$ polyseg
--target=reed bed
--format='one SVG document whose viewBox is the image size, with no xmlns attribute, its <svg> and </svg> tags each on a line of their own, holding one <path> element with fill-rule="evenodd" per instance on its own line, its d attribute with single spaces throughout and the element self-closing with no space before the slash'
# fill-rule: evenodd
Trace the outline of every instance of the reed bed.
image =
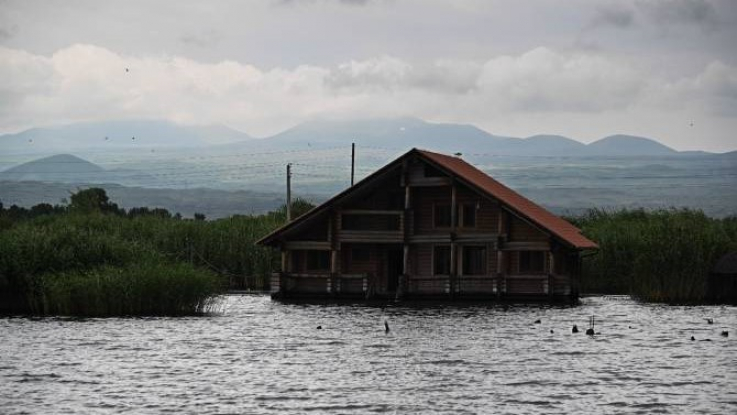
<svg viewBox="0 0 737 415">
<path fill-rule="evenodd" d="M 569 219 L 581 228 L 584 234 L 598 243 L 601 248 L 597 254 L 583 259 L 582 292 L 612 293 L 629 294 L 641 300 L 672 303 L 694 303 L 704 301 L 706 279 L 712 267 L 721 255 L 737 249 L 737 218 L 733 217 L 721 219 L 709 218 L 701 211 L 685 209 L 676 209 L 647 211 L 639 209 L 610 211 L 595 209 L 582 216 Z"/>
<path fill-rule="evenodd" d="M 140 214 L 128 215 L 117 209 L 73 209 L 70 207 L 35 216 L 15 215 L 0 232 L 0 312 L 46 314 L 85 315 L 165 315 L 195 314 L 206 312 L 212 305 L 212 298 L 226 288 L 267 289 L 271 272 L 278 266 L 279 255 L 270 248 L 255 245 L 255 241 L 285 223 L 285 209 L 258 216 L 239 215 L 214 221 L 186 220 L 162 214 Z M 299 213 L 310 209 L 313 205 L 298 199 L 292 207 Z"/>
<path fill-rule="evenodd" d="M 100 214 L 71 214 L 37 219 L 0 232 L 0 311 L 16 313 L 97 316 L 122 315 L 172 315 L 206 313 L 213 304 L 213 299 L 223 288 L 222 279 L 211 271 L 172 260 L 154 249 L 144 241 L 127 240 L 107 230 L 116 217 Z"/>
</svg>

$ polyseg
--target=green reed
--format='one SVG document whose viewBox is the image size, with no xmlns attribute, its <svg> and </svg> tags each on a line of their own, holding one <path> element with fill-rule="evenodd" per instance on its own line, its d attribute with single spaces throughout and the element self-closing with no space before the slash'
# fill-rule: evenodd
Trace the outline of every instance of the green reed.
<svg viewBox="0 0 737 415">
<path fill-rule="evenodd" d="M 582 229 L 585 235 L 598 243 L 600 247 L 598 254 L 585 258 L 583 264 L 582 291 L 630 294 L 641 300 L 677 303 L 698 302 L 704 300 L 706 277 L 720 256 L 737 248 L 737 222 L 736 218 L 717 219 L 708 217 L 700 211 L 684 209 L 646 211 L 642 209 L 609 211 L 595 209 L 580 217 L 570 219 Z"/>
<path fill-rule="evenodd" d="M 255 241 L 285 223 L 285 209 L 262 215 L 240 215 L 212 221 L 184 220 L 166 215 L 126 215 L 120 212 L 68 210 L 28 219 L 16 220 L 0 231 L 0 312 L 32 312 L 38 314 L 109 315 L 131 314 L 144 315 L 200 313 L 209 306 L 208 299 L 225 287 L 267 289 L 271 272 L 278 267 L 279 255 L 273 249 L 255 245 Z M 295 207 L 298 213 L 312 208 L 309 203 L 298 200 Z"/>
<path fill-rule="evenodd" d="M 221 278 L 208 270 L 177 262 L 158 252 L 143 240 L 127 240 L 110 231 L 111 225 L 121 218 L 99 214 L 78 215 L 74 214 L 42 218 L 15 226 L 0 233 L 0 311 L 20 313 L 105 316 L 110 315 L 174 315 L 203 313 L 212 305 L 213 298 L 223 289 Z"/>
</svg>

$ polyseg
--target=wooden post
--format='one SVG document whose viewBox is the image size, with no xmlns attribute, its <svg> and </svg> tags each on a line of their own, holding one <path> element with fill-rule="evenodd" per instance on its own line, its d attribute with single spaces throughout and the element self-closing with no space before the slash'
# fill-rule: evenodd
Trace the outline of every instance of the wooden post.
<svg viewBox="0 0 737 415">
<path fill-rule="evenodd" d="M 457 188 L 454 180 L 451 186 L 451 231 L 454 232 L 456 231 L 458 215 L 457 214 Z"/>
<path fill-rule="evenodd" d="M 337 214 L 333 211 L 331 211 L 328 216 L 328 240 L 330 244 L 330 251 L 331 255 L 330 260 L 330 289 L 332 294 L 336 294 L 336 283 L 336 279 L 338 278 L 340 271 L 340 257 L 339 242 L 336 237 L 336 226 L 335 222 Z"/>
<path fill-rule="evenodd" d="M 288 254 L 286 249 L 282 247 L 281 252 L 281 272 L 283 273 L 288 272 Z"/>
<path fill-rule="evenodd" d="M 501 298 L 503 291 L 503 275 L 504 269 L 503 264 L 504 260 L 504 256 L 500 246 L 498 246 L 497 249 L 497 298 Z"/>
<path fill-rule="evenodd" d="M 549 259 L 548 266 L 548 293 L 550 298 L 552 299 L 554 295 L 554 287 L 555 282 L 554 269 L 554 256 L 553 251 L 549 251 L 548 254 Z"/>
<path fill-rule="evenodd" d="M 456 280 L 458 267 L 457 266 L 457 245 L 455 241 L 457 226 L 457 221 L 458 217 L 457 213 L 457 187 L 454 177 L 451 184 L 451 233 L 450 237 L 451 241 L 450 248 L 450 282 L 450 294 L 452 298 L 455 294 L 456 288 Z"/>
<path fill-rule="evenodd" d="M 355 143 L 352 143 L 351 148 L 351 188 L 354 184 L 355 162 Z"/>
<path fill-rule="evenodd" d="M 291 222 L 291 163 L 288 163 L 286 167 L 286 210 L 287 222 Z"/>
</svg>

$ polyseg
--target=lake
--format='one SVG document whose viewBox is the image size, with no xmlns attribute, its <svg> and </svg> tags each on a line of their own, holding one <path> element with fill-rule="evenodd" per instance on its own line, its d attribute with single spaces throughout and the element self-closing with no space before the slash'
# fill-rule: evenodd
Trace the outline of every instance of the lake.
<svg viewBox="0 0 737 415">
<path fill-rule="evenodd" d="M 717 306 L 684 307 L 641 304 L 624 297 L 585 297 L 577 307 L 526 306 L 489 306 L 474 304 L 453 304 L 426 306 L 311 305 L 281 304 L 261 295 L 224 296 L 218 314 L 206 317 L 77 319 L 59 318 L 0 318 L 0 409 L 1 413 L 189 413 L 298 414 L 391 413 L 407 414 L 546 413 L 643 413 L 724 414 L 737 412 L 737 307 Z M 591 337 L 584 334 L 590 316 L 595 315 L 597 335 Z M 575 335 L 570 330 L 575 323 L 582 330 Z M 729 337 L 719 335 L 728 329 Z"/>
</svg>

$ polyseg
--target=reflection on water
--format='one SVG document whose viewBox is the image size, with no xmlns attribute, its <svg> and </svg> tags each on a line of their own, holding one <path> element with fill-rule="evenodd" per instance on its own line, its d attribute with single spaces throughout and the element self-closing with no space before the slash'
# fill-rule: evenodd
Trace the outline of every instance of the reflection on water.
<svg viewBox="0 0 737 415">
<path fill-rule="evenodd" d="M 381 307 L 333 305 L 284 305 L 263 296 L 230 296 L 223 299 L 223 314 L 204 318 L 48 319 L 0 318 L 0 407 L 3 413 L 185 413 L 478 413 L 737 413 L 737 307 L 671 307 L 637 304 L 624 297 L 590 297 L 575 309 L 534 306 L 509 308 L 453 305 L 426 307 Z M 585 336 L 589 316 L 596 314 L 598 336 Z M 585 330 L 571 334 L 574 323 Z M 385 319 L 392 330 L 385 334 Z M 719 336 L 726 329 L 731 337 Z"/>
</svg>

